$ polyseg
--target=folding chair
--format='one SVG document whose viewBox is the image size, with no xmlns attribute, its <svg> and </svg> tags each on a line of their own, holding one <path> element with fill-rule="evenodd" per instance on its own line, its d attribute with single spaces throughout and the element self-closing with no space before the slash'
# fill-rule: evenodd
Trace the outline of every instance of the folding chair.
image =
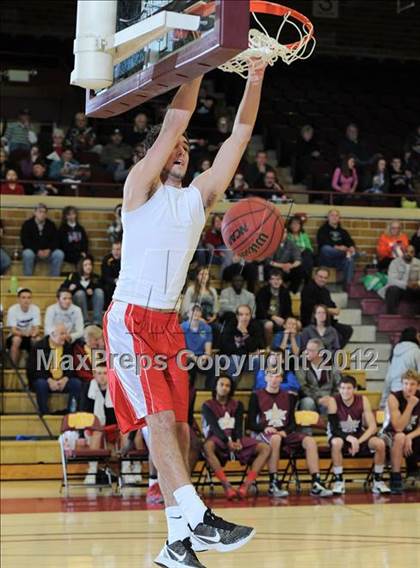
<svg viewBox="0 0 420 568">
<path fill-rule="evenodd" d="M 146 461 L 148 461 L 149 456 L 149 452 L 147 448 L 143 449 L 131 449 L 125 452 L 120 454 L 120 465 L 118 479 L 118 492 L 121 493 L 121 490 L 125 487 L 135 487 L 146 486 L 148 483 L 133 483 L 127 480 L 127 476 L 133 475 L 133 472 L 123 472 L 122 463 L 123 461 L 137 462 L 141 464 Z"/>
<path fill-rule="evenodd" d="M 104 462 L 107 464 L 106 473 L 109 483 L 89 485 L 89 487 L 108 487 L 112 488 L 112 483 L 111 474 L 109 468 L 109 461 L 111 457 L 111 451 L 105 448 L 93 450 L 87 447 L 81 447 L 77 445 L 78 431 L 88 429 L 101 432 L 103 428 L 95 414 L 82 412 L 76 412 L 64 416 L 61 425 L 61 433 L 58 440 L 59 440 L 63 474 L 61 489 L 64 487 L 66 497 L 68 496 L 70 485 L 73 487 L 86 487 L 85 483 L 70 483 L 70 479 L 79 480 L 84 478 L 86 472 L 80 473 L 78 472 L 70 473 L 68 467 L 71 464 L 86 464 L 90 461 Z M 67 435 L 74 432 L 75 436 Z"/>
</svg>

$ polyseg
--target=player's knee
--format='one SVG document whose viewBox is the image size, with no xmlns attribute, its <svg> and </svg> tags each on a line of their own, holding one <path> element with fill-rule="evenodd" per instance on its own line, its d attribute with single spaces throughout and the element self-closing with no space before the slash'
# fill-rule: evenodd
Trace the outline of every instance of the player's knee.
<svg viewBox="0 0 420 568">
<path fill-rule="evenodd" d="M 264 324 L 264 328 L 269 331 L 272 331 L 273 329 L 273 322 L 271 321 L 266 321 Z"/>
<path fill-rule="evenodd" d="M 340 438 L 332 438 L 331 443 L 332 448 L 336 450 L 341 450 L 343 447 L 343 440 Z"/>
<path fill-rule="evenodd" d="M 398 445 L 402 446 L 404 444 L 406 435 L 402 432 L 397 432 L 399 433 L 396 433 L 393 440 L 393 444 L 398 446 Z"/>
<path fill-rule="evenodd" d="M 11 345 L 14 347 L 18 347 L 20 346 L 22 342 L 22 338 L 18 336 L 13 336 L 11 340 Z"/>
<path fill-rule="evenodd" d="M 303 447 L 308 450 L 309 449 L 316 449 L 317 446 L 316 443 L 315 439 L 311 436 L 305 436 L 302 443 Z"/>
<path fill-rule="evenodd" d="M 214 441 L 210 440 L 208 440 L 204 442 L 203 447 L 204 451 L 206 454 L 210 453 L 214 453 L 215 448 L 215 444 Z"/>
<path fill-rule="evenodd" d="M 280 447 L 281 443 L 281 436 L 276 434 L 275 434 L 271 437 L 270 441 L 270 445 L 272 448 L 276 448 Z"/>
<path fill-rule="evenodd" d="M 271 447 L 267 444 L 263 443 L 259 443 L 257 446 L 257 453 L 261 454 L 262 455 L 269 456 L 271 452 Z"/>
</svg>

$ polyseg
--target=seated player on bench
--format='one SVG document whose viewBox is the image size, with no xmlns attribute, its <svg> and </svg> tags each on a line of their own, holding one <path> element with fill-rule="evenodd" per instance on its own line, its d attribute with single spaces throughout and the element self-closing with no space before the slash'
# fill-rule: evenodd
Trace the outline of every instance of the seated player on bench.
<svg viewBox="0 0 420 568">
<path fill-rule="evenodd" d="M 217 379 L 212 399 L 205 402 L 202 407 L 203 428 L 206 438 L 204 449 L 207 461 L 216 476 L 221 482 L 227 498 L 232 499 L 236 497 L 245 498 L 270 454 L 270 447 L 254 438 L 243 436 L 243 416 L 244 410 L 242 402 L 233 398 L 235 385 L 231 377 L 224 375 Z M 250 468 L 243 483 L 237 492 L 228 480 L 222 466 L 230 459 L 238 459 L 242 465 L 250 464 Z"/>
<path fill-rule="evenodd" d="M 283 379 L 283 374 L 279 368 L 269 367 L 266 371 L 266 387 L 252 393 L 248 411 L 249 428 L 257 434 L 257 439 L 266 443 L 271 449 L 271 454 L 268 462 L 270 482 L 269 487 L 269 495 L 276 497 L 288 497 L 288 491 L 282 488 L 278 478 L 278 464 L 281 446 L 287 451 L 301 449 L 305 450 L 307 466 L 312 477 L 311 495 L 319 497 L 332 497 L 332 492 L 328 490 L 322 485 L 319 472 L 319 459 L 316 441 L 309 435 L 302 432 L 298 432 L 294 416 L 297 399 L 296 393 L 283 391 L 279 388 Z"/>
<path fill-rule="evenodd" d="M 333 494 L 345 494 L 345 482 L 343 476 L 343 454 L 349 456 L 364 456 L 374 453 L 374 478 L 372 488 L 372 492 L 376 494 L 385 494 L 391 492 L 382 479 L 386 454 L 386 448 L 384 440 L 376 436 L 377 428 L 376 421 L 367 397 L 356 393 L 356 380 L 350 376 L 343 376 L 339 382 L 339 392 L 333 397 L 329 397 L 328 404 L 328 419 L 329 441 L 331 448 L 331 454 L 333 466 Z"/>
</svg>

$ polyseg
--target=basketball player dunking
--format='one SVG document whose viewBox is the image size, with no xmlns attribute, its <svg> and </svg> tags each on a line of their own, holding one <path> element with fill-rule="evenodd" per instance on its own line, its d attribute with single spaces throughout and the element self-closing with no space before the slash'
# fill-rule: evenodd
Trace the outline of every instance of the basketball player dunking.
<svg viewBox="0 0 420 568">
<path fill-rule="evenodd" d="M 224 193 L 235 173 L 252 134 L 260 101 L 265 65 L 259 62 L 252 62 L 242 101 L 239 107 L 231 135 L 220 148 L 211 168 L 196 178 L 190 187 L 182 188 L 182 181 L 188 167 L 189 147 L 186 129 L 196 106 L 201 78 L 181 86 L 166 114 L 162 125 L 152 130 L 146 139 L 147 155 L 133 167 L 125 183 L 122 214 L 123 234 L 121 269 L 113 300 L 104 318 L 104 323 L 110 391 L 120 429 L 123 433 L 148 425 L 151 455 L 159 474 L 159 482 L 164 496 L 168 530 L 168 540 L 155 561 L 162 567 L 202 567 L 194 551 L 213 549 L 222 552 L 231 551 L 247 543 L 255 535 L 255 529 L 230 523 L 213 514 L 198 496 L 187 473 L 189 434 L 187 422 L 188 402 L 188 375 L 178 363 L 176 355 L 186 346 L 175 308 L 185 282 L 188 268 L 211 208 Z M 146 361 L 145 367 L 126 364 L 132 357 Z"/>
</svg>

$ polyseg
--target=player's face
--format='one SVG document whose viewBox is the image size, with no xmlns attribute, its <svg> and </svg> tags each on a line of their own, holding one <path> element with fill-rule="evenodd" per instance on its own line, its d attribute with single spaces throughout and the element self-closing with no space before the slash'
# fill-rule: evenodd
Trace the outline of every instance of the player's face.
<svg viewBox="0 0 420 568">
<path fill-rule="evenodd" d="M 94 371 L 94 377 L 97 382 L 101 387 L 105 388 L 108 384 L 108 380 L 107 371 L 106 367 L 96 367 Z"/>
<path fill-rule="evenodd" d="M 24 292 L 20 294 L 19 299 L 19 303 L 22 309 L 26 309 L 30 306 L 32 297 L 30 293 L 28 292 Z"/>
<path fill-rule="evenodd" d="M 348 401 L 352 399 L 354 395 L 354 388 L 352 384 L 348 383 L 341 383 L 339 386 L 339 393 L 341 397 L 344 401 Z"/>
<path fill-rule="evenodd" d="M 178 180 L 182 180 L 186 173 L 188 167 L 189 159 L 189 145 L 187 140 L 183 135 L 178 141 L 167 162 L 164 169 L 171 176 Z"/>
<path fill-rule="evenodd" d="M 216 388 L 216 392 L 218 396 L 223 398 L 229 396 L 231 389 L 231 383 L 229 379 L 222 377 L 220 377 L 217 382 Z"/>
<path fill-rule="evenodd" d="M 277 390 L 282 382 L 283 379 L 282 374 L 278 373 L 271 372 L 267 372 L 266 375 L 266 381 L 267 387 L 268 387 L 272 390 Z"/>
<path fill-rule="evenodd" d="M 403 379 L 402 383 L 404 395 L 409 396 L 415 396 L 418 389 L 420 388 L 417 382 L 413 379 Z"/>
</svg>

